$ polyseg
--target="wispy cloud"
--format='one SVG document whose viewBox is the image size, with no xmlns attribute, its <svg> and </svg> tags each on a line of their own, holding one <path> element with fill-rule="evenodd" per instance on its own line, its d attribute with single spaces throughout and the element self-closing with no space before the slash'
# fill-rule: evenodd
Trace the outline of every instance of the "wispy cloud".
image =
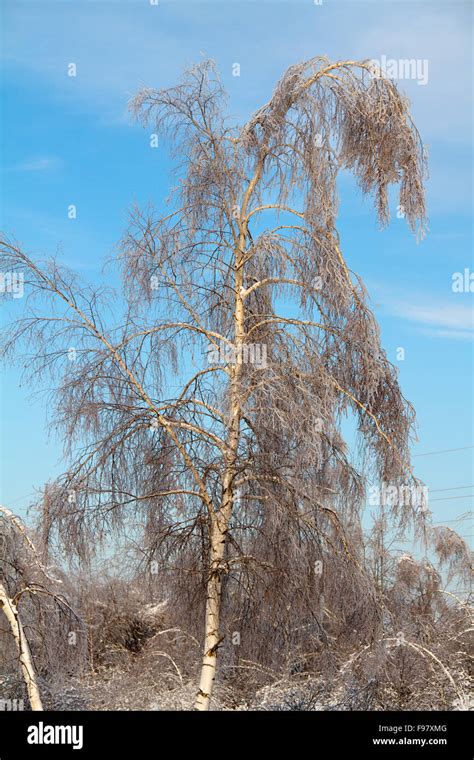
<svg viewBox="0 0 474 760">
<path fill-rule="evenodd" d="M 419 330 L 424 334 L 434 337 L 445 338 L 466 339 L 470 340 L 474 338 L 474 312 L 471 306 L 450 303 L 422 304 L 407 299 L 402 301 L 394 301 L 387 304 L 389 311 L 393 314 L 423 327 Z"/>
<path fill-rule="evenodd" d="M 420 329 L 421 333 L 430 337 L 441 338 L 445 338 L 459 340 L 466 340 L 471 341 L 474 337 L 474 332 L 470 331 L 449 330 L 443 329 L 428 329 Z"/>
<path fill-rule="evenodd" d="M 19 172 L 41 172 L 56 169 L 62 166 L 62 161 L 56 157 L 39 157 L 30 160 L 26 160 L 15 165 L 10 168 L 10 171 Z"/>
<path fill-rule="evenodd" d="M 433 291 L 429 292 L 418 290 L 402 291 L 398 289 L 394 291 L 393 284 L 389 286 L 386 282 L 369 278 L 366 282 L 377 306 L 386 314 L 411 323 L 420 334 L 440 338 L 448 338 L 470 340 L 474 339 L 474 307 L 463 298 L 469 299 L 470 293 L 459 294 L 453 293 L 450 298 L 445 295 L 439 295 Z"/>
<path fill-rule="evenodd" d="M 442 327 L 471 330 L 474 328 L 473 319 L 473 311 L 470 307 L 462 305 L 444 304 L 429 305 L 411 304 L 405 302 L 400 304 L 399 315 L 416 322 L 435 325 Z"/>
</svg>

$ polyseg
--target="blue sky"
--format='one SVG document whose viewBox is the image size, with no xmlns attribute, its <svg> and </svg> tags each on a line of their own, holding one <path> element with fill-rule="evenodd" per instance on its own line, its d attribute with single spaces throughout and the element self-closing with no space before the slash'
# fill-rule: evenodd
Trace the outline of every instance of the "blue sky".
<svg viewBox="0 0 474 760">
<path fill-rule="evenodd" d="M 402 220 L 397 218 L 395 195 L 392 204 L 393 219 L 389 229 L 378 230 L 370 199 L 362 199 L 350 177 L 342 177 L 339 227 L 347 263 L 365 279 L 382 330 L 383 344 L 400 371 L 400 385 L 417 410 L 419 442 L 413 448 L 416 472 L 432 491 L 430 505 L 436 521 L 455 520 L 471 508 L 474 479 L 472 461 L 474 439 L 472 410 L 473 348 L 472 292 L 452 293 L 452 274 L 474 268 L 472 257 L 472 51 L 471 47 L 472 7 L 468 2 L 371 2 L 324 0 L 321 6 L 309 0 L 252 2 L 160 0 L 156 7 L 147 0 L 55 0 L 4 0 L 2 7 L 2 84 L 1 111 L 3 179 L 0 198 L 3 228 L 14 233 L 23 245 L 38 255 L 56 254 L 91 281 L 99 279 L 104 258 L 112 252 L 127 222 L 128 209 L 134 201 L 160 203 L 167 194 L 172 166 L 165 144 L 152 151 L 148 134 L 127 115 L 127 100 L 143 85 L 162 87 L 175 84 L 183 68 L 204 56 L 216 59 L 229 95 L 229 113 L 241 122 L 269 97 L 274 84 L 288 65 L 322 53 L 333 59 L 368 58 L 414 58 L 428 61 L 428 84 L 403 79 L 398 85 L 411 98 L 413 114 L 431 159 L 428 186 L 429 235 L 418 245 Z M 17 371 L 7 370 L 1 375 L 1 502 L 23 515 L 32 492 L 61 470 L 59 442 L 49 438 L 44 402 L 19 385 Z M 77 220 L 67 219 L 68 204 L 77 205 Z M 67 77 L 68 63 L 76 63 L 77 77 Z M 240 63 L 240 77 L 232 77 L 232 64 Z M 405 348 L 405 361 L 397 361 L 396 349 Z M 462 449 L 423 456 L 427 452 Z M 21 311 L 21 298 L 13 306 Z"/>
</svg>

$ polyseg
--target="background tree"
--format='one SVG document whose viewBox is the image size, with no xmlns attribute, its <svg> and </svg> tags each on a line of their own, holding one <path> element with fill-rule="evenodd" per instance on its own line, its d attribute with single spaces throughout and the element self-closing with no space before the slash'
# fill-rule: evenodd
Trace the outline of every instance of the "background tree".
<svg viewBox="0 0 474 760">
<path fill-rule="evenodd" d="M 194 616 L 204 607 L 204 646 L 197 709 L 209 708 L 220 646 L 232 667 L 243 667 L 229 640 L 242 640 L 262 658 L 276 631 L 297 663 L 307 647 L 331 654 L 331 641 L 341 636 L 358 638 L 361 629 L 376 637 L 382 617 L 376 589 L 366 568 L 360 518 L 364 495 L 364 477 L 371 474 L 384 484 L 417 485 L 409 465 L 409 438 L 415 415 L 399 389 L 395 371 L 381 347 L 377 324 L 367 305 L 364 285 L 345 265 L 336 228 L 338 171 L 351 170 L 364 193 L 372 193 L 380 223 L 389 222 L 388 186 L 398 184 L 407 223 L 421 235 L 424 227 L 423 148 L 403 95 L 367 62 L 314 60 L 288 68 L 270 100 L 242 127 L 231 125 L 224 115 L 224 95 L 214 65 L 208 61 L 192 68 L 177 87 L 165 90 L 142 89 L 130 106 L 142 121 L 169 135 L 177 160 L 177 182 L 167 215 L 135 209 L 119 255 L 123 277 L 124 304 L 104 288 L 84 286 L 54 260 L 38 264 L 12 240 L 2 242 L 2 269 L 25 274 L 25 315 L 11 326 L 5 340 L 6 354 L 29 345 L 28 373 L 49 372 L 59 380 L 51 397 L 54 421 L 64 437 L 72 465 L 48 492 L 48 536 L 53 533 L 84 560 L 99 541 L 123 527 L 138 540 L 148 563 L 170 570 L 166 588 L 178 598 L 188 597 Z M 360 445 L 367 453 L 365 470 L 354 468 L 341 432 L 341 422 L 350 410 L 356 419 Z M 417 500 L 390 505 L 393 529 L 423 524 L 425 514 Z"/>
</svg>

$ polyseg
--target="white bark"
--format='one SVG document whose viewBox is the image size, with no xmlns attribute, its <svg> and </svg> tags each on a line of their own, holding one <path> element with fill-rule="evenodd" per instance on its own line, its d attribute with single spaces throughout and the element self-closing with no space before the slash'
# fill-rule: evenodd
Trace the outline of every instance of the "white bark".
<svg viewBox="0 0 474 760">
<path fill-rule="evenodd" d="M 218 646 L 220 642 L 219 633 L 219 627 L 221 592 L 221 575 L 224 570 L 223 561 L 225 542 L 225 535 L 219 535 L 219 529 L 216 523 L 211 532 L 211 562 L 210 573 L 207 586 L 204 651 L 201 669 L 200 683 L 195 705 L 195 710 L 205 711 L 209 708 L 216 672 Z"/>
<path fill-rule="evenodd" d="M 204 711 L 209 709 L 216 673 L 218 647 L 222 639 L 219 634 L 222 576 L 227 570 L 224 556 L 227 530 L 233 510 L 235 469 L 240 435 L 241 408 L 240 385 L 242 347 L 245 341 L 244 287 L 244 267 L 245 245 L 247 233 L 247 221 L 241 221 L 238 245 L 235 251 L 235 274 L 234 285 L 235 299 L 234 322 L 234 337 L 237 360 L 231 377 L 230 392 L 230 413 L 228 439 L 228 451 L 223 479 L 222 503 L 217 511 L 211 516 L 210 533 L 210 568 L 207 586 L 204 651 L 201 669 L 200 684 L 195 704 L 195 710 Z M 247 190 L 242 207 L 241 214 L 245 214 L 248 201 L 261 171 L 261 165 L 257 171 Z"/>
<path fill-rule="evenodd" d="M 26 685 L 30 703 L 33 711 L 41 711 L 43 708 L 37 681 L 37 678 L 30 651 L 29 645 L 22 626 L 17 607 L 9 596 L 3 584 L 0 581 L 0 608 L 4 613 L 8 621 L 17 647 L 20 667 L 22 672 L 23 678 Z"/>
</svg>

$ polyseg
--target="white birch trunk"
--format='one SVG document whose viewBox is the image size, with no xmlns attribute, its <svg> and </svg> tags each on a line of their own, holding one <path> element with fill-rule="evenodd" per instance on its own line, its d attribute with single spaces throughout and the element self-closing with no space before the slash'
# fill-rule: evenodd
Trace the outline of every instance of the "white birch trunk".
<svg viewBox="0 0 474 760">
<path fill-rule="evenodd" d="M 33 711 L 39 711 L 43 710 L 36 674 L 32 659 L 30 650 L 19 615 L 17 607 L 10 598 L 3 584 L 0 581 L 0 608 L 4 613 L 9 623 L 17 647 L 20 667 L 22 672 L 23 678 L 26 685 L 30 703 Z"/>
<path fill-rule="evenodd" d="M 225 536 L 220 533 L 219 527 L 216 521 L 211 531 L 211 554 L 210 573 L 207 585 L 204 652 L 202 662 L 199 688 L 195 704 L 195 710 L 204 711 L 209 709 L 216 673 L 218 644 L 220 643 L 219 628 L 221 593 L 222 581 L 221 577 L 224 570 L 223 561 L 225 545 Z"/>
<path fill-rule="evenodd" d="M 196 710 L 208 710 L 213 689 L 216 672 L 218 646 L 220 642 L 219 633 L 219 623 L 221 599 L 222 574 L 227 572 L 224 561 L 226 535 L 232 514 L 234 497 L 234 480 L 240 434 L 240 426 L 242 411 L 240 382 L 242 366 L 242 348 L 245 342 L 244 274 L 245 250 L 248 232 L 248 219 L 246 215 L 249 201 L 262 175 L 264 156 L 263 151 L 254 174 L 246 189 L 240 213 L 238 243 L 235 250 L 234 287 L 235 298 L 234 317 L 234 337 L 237 361 L 231 377 L 230 394 L 230 413 L 228 443 L 228 454 L 224 471 L 222 504 L 211 520 L 211 556 L 210 571 L 207 587 L 204 652 L 201 671 L 200 685 L 195 705 Z"/>
</svg>

